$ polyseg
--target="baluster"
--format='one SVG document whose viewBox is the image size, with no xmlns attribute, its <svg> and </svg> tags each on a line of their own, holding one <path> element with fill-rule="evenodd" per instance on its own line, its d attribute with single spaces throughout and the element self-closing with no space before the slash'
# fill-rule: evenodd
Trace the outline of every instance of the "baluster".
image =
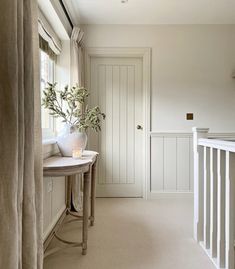
<svg viewBox="0 0 235 269">
<path fill-rule="evenodd" d="M 228 269 L 234 269 L 234 215 L 234 191 L 235 169 L 235 154 L 228 151 L 226 151 L 226 170 L 225 191 L 225 225 L 226 229 L 225 236 L 225 252 L 226 264 L 225 268 Z"/>
<path fill-rule="evenodd" d="M 201 138 L 207 138 L 209 129 L 207 128 L 198 128 L 194 127 L 193 130 L 193 140 L 194 162 L 194 237 L 197 242 L 203 241 L 203 192 L 204 166 L 204 162 L 203 158 L 204 150 L 202 146 L 198 146 L 198 140 Z"/>
<path fill-rule="evenodd" d="M 211 148 L 210 149 L 210 253 L 212 258 L 215 258 L 217 254 L 217 168 L 217 153 L 215 149 Z"/>
<path fill-rule="evenodd" d="M 218 219 L 217 223 L 218 227 L 217 226 L 218 231 L 217 246 L 217 264 L 219 268 L 224 268 L 225 264 L 225 151 L 219 150 L 217 152 L 217 182 L 218 190 L 217 194 L 218 210 L 217 219 Z"/>
<path fill-rule="evenodd" d="M 194 227 L 195 241 L 196 239 L 198 243 L 199 242 L 203 241 L 204 236 L 202 235 L 204 234 L 203 229 L 203 217 L 204 219 L 203 212 L 203 201 L 204 199 L 203 194 L 204 182 L 203 184 L 204 178 L 204 149 L 203 147 L 199 147 L 198 152 L 198 181 L 194 183 L 194 223 L 195 221 Z"/>
<path fill-rule="evenodd" d="M 211 248 L 210 247 L 210 172 L 210 155 L 209 148 L 205 147 L 204 148 L 204 247 L 207 249 Z"/>
</svg>

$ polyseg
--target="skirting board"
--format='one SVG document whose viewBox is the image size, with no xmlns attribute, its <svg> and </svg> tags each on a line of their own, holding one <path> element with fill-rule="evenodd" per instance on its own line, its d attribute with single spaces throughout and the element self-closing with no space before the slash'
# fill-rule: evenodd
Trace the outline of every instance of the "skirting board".
<svg viewBox="0 0 235 269">
<path fill-rule="evenodd" d="M 204 242 L 200 241 L 202 242 L 199 242 L 199 244 L 205 252 L 214 265 L 216 269 L 217 267 L 218 269 L 221 267 L 218 267 L 217 260 L 216 258 L 212 258 L 208 249 L 205 248 Z"/>
<path fill-rule="evenodd" d="M 150 191 L 150 197 L 148 198 L 153 199 L 180 199 L 178 198 L 183 199 L 181 198 L 193 199 L 193 192 L 156 192 L 152 191 L 151 193 Z"/>
</svg>

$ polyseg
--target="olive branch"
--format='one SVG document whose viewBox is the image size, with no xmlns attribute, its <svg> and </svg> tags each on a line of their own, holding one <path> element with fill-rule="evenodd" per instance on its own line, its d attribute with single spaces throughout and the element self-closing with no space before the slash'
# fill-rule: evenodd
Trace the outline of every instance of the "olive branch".
<svg viewBox="0 0 235 269">
<path fill-rule="evenodd" d="M 83 110 L 83 108 L 89 95 L 88 91 L 85 87 L 80 87 L 77 85 L 70 88 L 66 85 L 61 91 L 56 88 L 57 83 L 47 83 L 47 87 L 43 90 L 42 106 L 50 111 L 49 114 L 56 118 L 62 118 L 62 121 L 81 131 L 86 131 L 89 127 L 97 132 L 101 130 L 101 121 L 105 119 L 105 114 L 101 112 L 100 108 L 97 106 L 90 109 L 87 104 Z"/>
</svg>

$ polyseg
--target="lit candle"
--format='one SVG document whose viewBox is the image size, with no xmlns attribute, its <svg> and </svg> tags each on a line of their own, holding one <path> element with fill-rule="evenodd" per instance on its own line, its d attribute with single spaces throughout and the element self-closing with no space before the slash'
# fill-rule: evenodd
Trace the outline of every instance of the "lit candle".
<svg viewBox="0 0 235 269">
<path fill-rule="evenodd" d="M 72 152 L 72 157 L 76 159 L 77 159 L 81 158 L 82 154 L 82 149 L 74 149 Z"/>
</svg>

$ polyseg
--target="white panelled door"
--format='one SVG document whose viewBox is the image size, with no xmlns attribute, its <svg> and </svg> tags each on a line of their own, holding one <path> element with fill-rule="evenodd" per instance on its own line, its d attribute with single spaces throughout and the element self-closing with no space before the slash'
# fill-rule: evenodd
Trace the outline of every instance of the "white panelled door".
<svg viewBox="0 0 235 269">
<path fill-rule="evenodd" d="M 142 197 L 143 181 L 143 161 L 144 157 L 143 146 L 144 141 L 143 122 L 143 81 L 142 77 L 143 73 L 142 68 L 142 58 L 114 58 L 92 57 L 90 68 L 90 105 L 93 106 L 99 105 L 102 111 L 106 114 L 106 118 L 102 125 L 102 130 L 100 133 L 90 132 L 89 137 L 89 148 L 97 151 L 100 153 L 98 169 L 97 192 L 97 197 Z"/>
</svg>

